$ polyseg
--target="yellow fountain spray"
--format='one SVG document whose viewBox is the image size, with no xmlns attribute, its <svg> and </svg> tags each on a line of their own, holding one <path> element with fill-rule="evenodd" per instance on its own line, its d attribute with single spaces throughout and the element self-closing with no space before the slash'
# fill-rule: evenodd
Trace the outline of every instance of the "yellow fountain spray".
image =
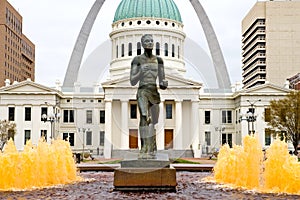
<svg viewBox="0 0 300 200">
<path fill-rule="evenodd" d="M 68 142 L 61 140 L 54 140 L 51 145 L 41 140 L 37 146 L 35 146 L 29 141 L 22 152 L 18 152 L 12 141 L 10 139 L 5 148 L 4 153 L 0 153 L 0 190 L 18 190 L 39 188 L 71 183 L 81 180 L 81 178 L 77 176 L 77 171 L 76 166 L 72 157 L 72 153 Z"/>
<path fill-rule="evenodd" d="M 221 148 L 218 156 L 218 160 L 214 168 L 214 178 L 218 183 L 229 184 L 234 187 L 240 187 L 248 189 L 255 189 L 262 192 L 281 193 L 300 194 L 300 189 L 299 185 L 300 181 L 300 164 L 296 156 L 289 155 L 287 145 L 286 143 L 277 139 L 271 144 L 270 148 L 266 150 L 266 156 L 263 152 L 257 136 L 254 135 L 250 136 L 248 135 L 243 138 L 243 147 L 235 145 L 233 148 L 229 148 L 229 146 L 225 145 Z"/>
</svg>

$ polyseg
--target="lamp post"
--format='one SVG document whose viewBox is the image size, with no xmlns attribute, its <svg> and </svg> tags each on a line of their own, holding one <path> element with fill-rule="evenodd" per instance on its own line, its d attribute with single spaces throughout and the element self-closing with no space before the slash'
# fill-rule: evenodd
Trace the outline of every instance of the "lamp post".
<svg viewBox="0 0 300 200">
<path fill-rule="evenodd" d="M 83 140 L 81 141 L 83 141 L 82 146 L 83 144 L 82 151 L 82 155 L 84 158 L 84 148 L 85 144 L 84 146 L 85 140 L 85 132 L 90 130 L 88 129 L 90 128 L 85 129 L 87 128 L 78 128 L 78 131 L 80 134 L 81 130 L 83 134 L 82 135 Z"/>
<path fill-rule="evenodd" d="M 244 120 L 246 120 L 248 123 L 248 134 L 250 135 L 252 133 L 254 134 L 255 132 L 254 127 L 254 123 L 256 120 L 257 116 L 252 113 L 253 112 L 247 111 L 247 113 L 245 114 L 241 114 L 240 117 L 240 122 Z M 252 123 L 252 130 L 250 130 L 250 123 Z"/>
<path fill-rule="evenodd" d="M 41 117 L 44 122 L 44 123 L 48 121 L 49 123 L 50 121 L 51 127 L 51 133 L 50 138 L 51 140 L 55 139 L 54 127 L 54 123 L 59 121 L 60 117 L 61 117 L 60 113 L 58 113 L 56 112 L 56 108 L 59 104 L 59 100 L 58 102 L 57 100 L 55 105 L 52 105 L 53 109 L 53 112 L 47 115 L 48 114 L 42 114 L 42 116 Z M 46 105 L 50 105 L 46 102 L 45 103 Z"/>
</svg>

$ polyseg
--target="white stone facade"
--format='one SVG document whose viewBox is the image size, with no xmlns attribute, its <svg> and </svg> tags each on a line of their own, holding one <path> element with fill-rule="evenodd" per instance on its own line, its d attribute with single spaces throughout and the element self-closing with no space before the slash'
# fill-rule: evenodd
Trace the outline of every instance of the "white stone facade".
<svg viewBox="0 0 300 200">
<path fill-rule="evenodd" d="M 100 92 L 63 93 L 30 81 L 30 80 L 0 88 L 0 119 L 9 119 L 9 108 L 14 107 L 14 121 L 17 125 L 17 133 L 14 140 L 18 150 L 23 150 L 26 136 L 26 131 L 30 131 L 30 138 L 33 144 L 37 144 L 43 131 L 47 131 L 47 142 L 51 143 L 51 123 L 41 121 L 42 108 L 47 108 L 47 114 L 53 113 L 53 105 L 56 113 L 60 113 L 61 117 L 53 125 L 53 135 L 57 138 L 69 137 L 74 152 L 91 151 L 95 154 L 102 155 L 107 158 L 115 157 L 127 151 L 136 151 L 136 148 L 130 148 L 130 130 L 138 130 L 138 116 L 131 118 L 131 104 L 135 104 L 135 92 L 136 88 L 129 86 L 129 79 L 125 78 L 116 82 L 106 82 L 103 86 L 106 93 Z M 157 140 L 158 150 L 164 150 L 176 156 L 183 155 L 184 151 L 193 149 L 193 157 L 200 157 L 205 154 L 220 148 L 222 143 L 231 141 L 235 144 L 242 144 L 242 139 L 248 132 L 248 123 L 240 120 L 240 114 L 247 112 L 250 107 L 249 102 L 255 102 L 255 112 L 258 118 L 254 124 L 254 130 L 258 135 L 263 148 L 267 147 L 265 131 L 267 125 L 264 119 L 265 108 L 269 105 L 270 100 L 284 98 L 289 90 L 269 84 L 259 86 L 246 90 L 242 90 L 232 93 L 200 92 L 201 84 L 179 80 L 167 76 L 171 88 L 161 92 L 160 116 L 157 128 Z M 231 111 L 231 117 L 224 123 L 222 116 L 222 111 Z M 168 130 L 172 135 L 172 145 L 168 147 L 165 143 Z M 171 107 L 172 119 L 166 119 L 166 107 Z M 30 120 L 25 121 L 25 108 L 30 108 Z M 210 111 L 209 122 L 205 117 L 205 111 Z M 70 116 L 69 110 L 73 110 L 73 122 Z M 137 139 L 139 148 L 139 139 Z"/>
</svg>

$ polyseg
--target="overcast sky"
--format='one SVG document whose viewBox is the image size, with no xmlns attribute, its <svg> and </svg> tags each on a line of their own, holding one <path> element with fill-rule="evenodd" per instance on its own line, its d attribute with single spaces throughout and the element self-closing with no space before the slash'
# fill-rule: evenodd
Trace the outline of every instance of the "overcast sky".
<svg viewBox="0 0 300 200">
<path fill-rule="evenodd" d="M 95 0 L 8 0 L 19 12 L 23 18 L 23 33 L 36 45 L 36 82 L 50 86 L 54 86 L 57 79 L 63 82 L 71 54 L 81 27 L 89 11 Z M 230 77 L 232 83 L 241 82 L 241 21 L 257 0 L 200 0 L 213 26 L 222 49 Z M 97 18 L 89 38 L 83 60 L 98 46 L 105 41 L 109 39 L 109 35 L 115 11 L 121 0 L 106 0 Z M 188 37 L 194 40 L 209 54 L 209 52 L 202 28 L 195 12 L 189 0 L 174 0 L 178 7 L 181 13 L 184 25 L 184 30 Z"/>
</svg>

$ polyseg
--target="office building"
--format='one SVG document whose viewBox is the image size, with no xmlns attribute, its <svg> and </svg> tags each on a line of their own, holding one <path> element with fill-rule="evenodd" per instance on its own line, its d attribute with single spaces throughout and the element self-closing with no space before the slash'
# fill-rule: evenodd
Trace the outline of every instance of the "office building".
<svg viewBox="0 0 300 200">
<path fill-rule="evenodd" d="M 268 1 L 258 1 L 255 4 L 242 21 L 242 72 L 244 88 L 248 88 L 268 82 L 280 86 L 284 86 L 286 79 L 300 72 L 300 1 L 294 0 L 272 0 Z"/>
<path fill-rule="evenodd" d="M 35 79 L 35 45 L 23 34 L 22 29 L 22 16 L 16 10 L 8 1 L 4 0 L 0 0 L 0 64 L 0 87 L 4 85 L 4 81 L 6 80 L 12 83 L 15 81 L 19 82 L 25 80 L 29 78 L 34 81 Z"/>
</svg>

